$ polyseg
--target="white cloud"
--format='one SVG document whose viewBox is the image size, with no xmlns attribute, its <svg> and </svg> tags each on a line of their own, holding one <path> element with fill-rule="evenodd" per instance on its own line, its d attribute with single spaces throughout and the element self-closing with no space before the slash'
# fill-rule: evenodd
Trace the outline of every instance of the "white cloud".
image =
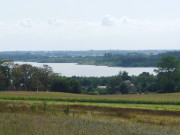
<svg viewBox="0 0 180 135">
<path fill-rule="evenodd" d="M 49 20 L 48 18 L 47 24 L 57 27 L 62 25 L 63 23 L 64 22 L 60 20 L 55 18 L 50 18 Z"/>
<path fill-rule="evenodd" d="M 112 26 L 116 25 L 116 19 L 110 15 L 105 15 L 102 19 L 102 23 L 100 23 L 104 26 Z"/>
<path fill-rule="evenodd" d="M 31 28 L 33 24 L 33 23 L 31 19 L 23 19 L 17 23 L 19 24 L 19 25 L 26 28 Z"/>
<path fill-rule="evenodd" d="M 37 47 L 45 49 L 44 45 L 46 45 L 46 50 L 55 49 L 70 49 L 99 49 L 114 49 L 149 49 L 148 48 L 155 49 L 159 45 L 160 50 L 164 44 L 165 45 L 173 48 L 171 44 L 174 44 L 174 48 L 177 48 L 177 43 L 179 46 L 180 26 L 180 20 L 152 20 L 134 19 L 130 19 L 126 17 L 116 19 L 109 15 L 103 18 L 102 22 L 94 21 L 62 21 L 58 19 L 49 19 L 47 23 L 47 21 L 38 21 L 34 23 L 30 20 L 24 19 L 19 23 L 4 23 L 0 23 L 0 44 L 2 44 L 8 49 L 8 45 L 10 49 L 15 43 L 20 46 L 16 48 L 18 51 L 21 45 L 28 44 L 28 49 L 32 49 L 33 47 L 36 51 Z M 23 27 L 31 27 L 30 29 L 24 29 Z M 105 27 L 103 26 L 114 26 L 112 27 Z M 148 47 L 145 48 L 144 44 Z M 61 27 L 55 27 L 59 25 Z M 22 27 L 19 27 L 20 24 Z"/>
<path fill-rule="evenodd" d="M 4 24 L 2 23 L 0 23 L 0 29 L 4 28 Z"/>
<path fill-rule="evenodd" d="M 121 18 L 122 23 L 125 24 L 129 24 L 130 23 L 130 19 L 127 17 L 125 16 Z"/>
</svg>

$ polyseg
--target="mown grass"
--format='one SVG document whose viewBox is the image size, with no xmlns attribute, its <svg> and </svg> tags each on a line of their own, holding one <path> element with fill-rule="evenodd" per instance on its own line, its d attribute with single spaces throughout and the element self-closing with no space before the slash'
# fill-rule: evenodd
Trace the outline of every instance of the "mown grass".
<svg viewBox="0 0 180 135">
<path fill-rule="evenodd" d="M 159 111 L 139 109 L 114 108 L 110 107 L 87 106 L 81 105 L 64 105 L 38 101 L 37 103 L 28 101 L 0 101 L 0 135 L 20 135 L 18 134 L 27 135 L 120 135 L 156 135 L 178 135 L 180 132 L 180 113 L 176 111 Z M 68 109 L 68 113 L 64 112 Z"/>
</svg>

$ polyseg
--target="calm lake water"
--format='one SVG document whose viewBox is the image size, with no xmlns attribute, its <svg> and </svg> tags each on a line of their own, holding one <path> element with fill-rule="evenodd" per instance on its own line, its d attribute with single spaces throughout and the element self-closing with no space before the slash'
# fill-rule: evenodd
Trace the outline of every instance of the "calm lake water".
<svg viewBox="0 0 180 135">
<path fill-rule="evenodd" d="M 150 67 L 146 68 L 142 67 L 111 67 L 103 66 L 85 65 L 79 65 L 75 63 L 45 63 L 27 62 L 16 62 L 14 63 L 21 64 L 30 64 L 37 67 L 40 67 L 44 65 L 48 65 L 52 67 L 52 68 L 55 73 L 59 73 L 63 76 L 71 77 L 72 76 L 83 76 L 87 77 L 94 76 L 98 77 L 105 76 L 111 76 L 116 75 L 121 71 L 126 71 L 130 74 L 128 75 L 138 75 L 143 72 L 149 72 L 151 74 L 156 74 L 152 71 L 156 68 Z"/>
</svg>

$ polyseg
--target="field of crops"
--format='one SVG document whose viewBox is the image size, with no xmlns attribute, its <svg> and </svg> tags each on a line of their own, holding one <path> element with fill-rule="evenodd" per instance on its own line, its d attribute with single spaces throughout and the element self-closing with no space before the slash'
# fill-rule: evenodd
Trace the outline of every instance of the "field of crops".
<svg viewBox="0 0 180 135">
<path fill-rule="evenodd" d="M 58 92 L 0 92 L 0 96 L 13 96 L 30 97 L 48 97 L 65 98 L 85 98 L 96 99 L 94 98 L 103 99 L 120 99 L 137 100 L 145 100 L 162 101 L 180 101 L 180 93 L 162 94 L 141 94 L 123 95 L 90 95 L 78 94 L 74 94 Z"/>
<path fill-rule="evenodd" d="M 46 92 L 0 92 L 0 99 L 7 100 L 21 100 L 40 101 L 44 101 L 71 102 L 79 102 L 98 103 L 115 103 L 134 104 L 145 104 L 164 105 L 180 105 L 180 101 L 178 97 L 180 97 L 180 93 L 168 94 L 156 94 L 136 95 L 111 95 L 95 96 L 91 95 L 75 94 L 64 93 Z"/>
<path fill-rule="evenodd" d="M 142 135 L 176 135 L 180 134 L 180 93 L 166 94 L 128 95 L 105 95 L 101 96 L 85 95 L 62 93 L 46 92 L 0 92 L 0 135 L 20 135 L 18 134 L 27 135 L 60 135 L 58 134 L 67 135 L 119 135 Z"/>
</svg>

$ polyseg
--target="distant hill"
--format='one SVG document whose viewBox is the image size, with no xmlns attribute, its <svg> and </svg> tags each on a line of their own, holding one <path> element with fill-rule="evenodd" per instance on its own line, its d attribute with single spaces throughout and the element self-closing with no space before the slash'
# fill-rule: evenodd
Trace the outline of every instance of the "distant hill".
<svg viewBox="0 0 180 135">
<path fill-rule="evenodd" d="M 87 50 L 85 51 L 8 51 L 0 52 L 1 57 L 3 55 L 38 55 L 51 57 L 66 56 L 104 56 L 105 53 L 118 54 L 125 55 L 131 53 L 138 53 L 150 55 L 151 54 L 157 55 L 156 54 L 167 52 L 171 50 Z"/>
</svg>

